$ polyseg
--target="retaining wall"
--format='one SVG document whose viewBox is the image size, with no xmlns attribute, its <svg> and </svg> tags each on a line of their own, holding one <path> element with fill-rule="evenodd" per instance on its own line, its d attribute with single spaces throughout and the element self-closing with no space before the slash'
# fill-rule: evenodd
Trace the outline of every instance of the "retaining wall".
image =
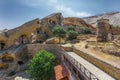
<svg viewBox="0 0 120 80">
<path fill-rule="evenodd" d="M 105 62 L 99 59 L 94 57 L 87 53 L 82 51 L 82 50 L 75 48 L 73 48 L 73 52 L 74 52 L 88 61 L 101 69 L 110 75 L 118 80 L 120 80 L 120 69 L 117 68 L 112 65 Z"/>
</svg>

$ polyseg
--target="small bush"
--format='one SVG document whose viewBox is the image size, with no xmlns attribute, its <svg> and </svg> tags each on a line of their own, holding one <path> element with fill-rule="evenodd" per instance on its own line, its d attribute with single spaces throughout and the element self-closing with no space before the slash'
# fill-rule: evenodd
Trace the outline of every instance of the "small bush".
<svg viewBox="0 0 120 80">
<path fill-rule="evenodd" d="M 68 38 L 71 40 L 76 39 L 78 35 L 78 32 L 71 30 L 68 32 Z"/>
<path fill-rule="evenodd" d="M 33 78 L 35 80 L 50 80 L 50 79 L 52 76 L 54 72 L 54 66 L 55 56 L 51 53 L 44 50 L 41 51 L 37 54 L 34 56 L 29 65 L 29 70 L 27 71 L 30 75 L 32 79 Z"/>
<path fill-rule="evenodd" d="M 80 27 L 81 33 L 84 34 L 91 34 L 92 32 L 90 28 L 86 27 Z"/>
<path fill-rule="evenodd" d="M 72 27 L 68 27 L 68 30 L 67 31 L 73 30 L 74 31 L 76 30 Z"/>
</svg>

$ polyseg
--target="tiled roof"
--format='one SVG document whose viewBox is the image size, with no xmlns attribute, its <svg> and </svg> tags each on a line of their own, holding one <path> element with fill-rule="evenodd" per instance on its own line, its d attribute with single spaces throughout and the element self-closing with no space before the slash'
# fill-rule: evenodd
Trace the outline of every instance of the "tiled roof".
<svg viewBox="0 0 120 80">
<path fill-rule="evenodd" d="M 64 78 L 69 76 L 68 70 L 66 68 L 63 64 L 59 65 L 54 67 L 55 72 L 56 80 L 62 80 Z"/>
</svg>

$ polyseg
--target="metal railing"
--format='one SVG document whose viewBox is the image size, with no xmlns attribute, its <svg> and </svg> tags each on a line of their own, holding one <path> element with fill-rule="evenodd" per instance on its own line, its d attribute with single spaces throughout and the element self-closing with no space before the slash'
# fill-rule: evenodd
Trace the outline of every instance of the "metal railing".
<svg viewBox="0 0 120 80">
<path fill-rule="evenodd" d="M 64 58 L 68 58 L 66 59 L 79 71 L 77 72 L 81 72 L 90 80 L 100 80 L 86 68 L 76 60 L 72 57 L 69 55 L 65 53 L 64 54 Z"/>
</svg>

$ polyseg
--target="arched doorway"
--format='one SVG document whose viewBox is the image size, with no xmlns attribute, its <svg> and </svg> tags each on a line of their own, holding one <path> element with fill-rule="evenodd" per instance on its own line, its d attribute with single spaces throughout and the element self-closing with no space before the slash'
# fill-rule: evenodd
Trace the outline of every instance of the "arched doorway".
<svg viewBox="0 0 120 80">
<path fill-rule="evenodd" d="M 6 49 L 5 48 L 5 42 L 4 41 L 0 41 L 0 50 Z"/>
<path fill-rule="evenodd" d="M 26 35 L 21 35 L 19 38 L 19 43 L 22 44 L 28 43 L 29 40 L 28 39 Z"/>
</svg>

